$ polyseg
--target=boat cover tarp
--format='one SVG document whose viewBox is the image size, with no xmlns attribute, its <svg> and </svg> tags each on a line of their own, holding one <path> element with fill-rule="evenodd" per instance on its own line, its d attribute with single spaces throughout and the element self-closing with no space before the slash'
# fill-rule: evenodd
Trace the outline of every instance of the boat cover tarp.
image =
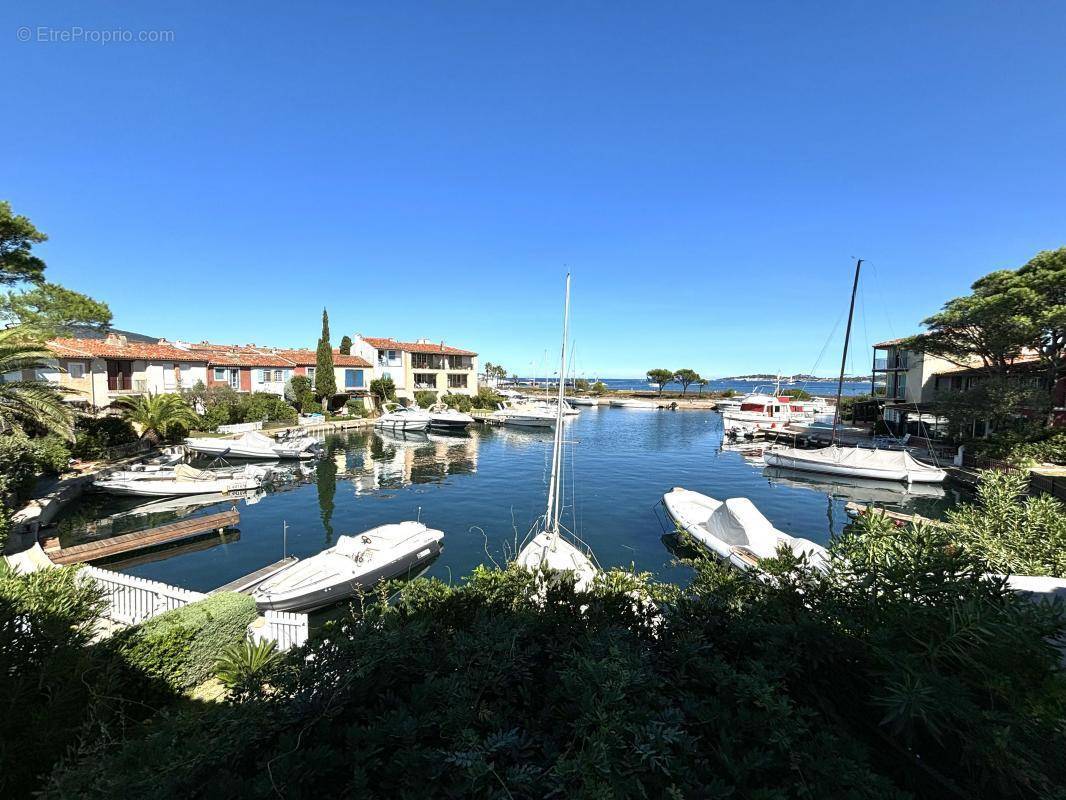
<svg viewBox="0 0 1066 800">
<path fill-rule="evenodd" d="M 729 545 L 767 546 L 771 554 L 776 548 L 776 543 L 779 532 L 775 530 L 769 520 L 746 498 L 733 498 L 725 501 L 710 516 L 707 526 L 712 534 Z"/>
<path fill-rule="evenodd" d="M 892 470 L 914 474 L 939 471 L 936 467 L 917 461 L 906 450 L 889 450 L 831 446 L 822 449 L 806 450 L 791 448 L 780 448 L 773 451 L 775 455 L 784 458 L 793 458 L 799 461 L 810 463 L 822 463 L 857 469 Z"/>
<path fill-rule="evenodd" d="M 178 464 L 174 470 L 174 475 L 177 480 L 189 481 L 208 480 L 216 479 L 214 475 L 208 471 L 197 469 L 187 464 Z"/>
</svg>

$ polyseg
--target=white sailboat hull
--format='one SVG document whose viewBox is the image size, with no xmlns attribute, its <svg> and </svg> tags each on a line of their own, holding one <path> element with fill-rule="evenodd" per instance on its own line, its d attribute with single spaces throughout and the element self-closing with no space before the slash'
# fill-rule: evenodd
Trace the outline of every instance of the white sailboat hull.
<svg viewBox="0 0 1066 800">
<path fill-rule="evenodd" d="M 818 450 L 802 450 L 795 448 L 776 448 L 765 451 L 763 456 L 766 463 L 771 466 L 834 475 L 911 483 L 942 483 L 947 475 L 945 470 L 916 461 L 907 451 L 876 450 L 832 446 Z"/>
</svg>

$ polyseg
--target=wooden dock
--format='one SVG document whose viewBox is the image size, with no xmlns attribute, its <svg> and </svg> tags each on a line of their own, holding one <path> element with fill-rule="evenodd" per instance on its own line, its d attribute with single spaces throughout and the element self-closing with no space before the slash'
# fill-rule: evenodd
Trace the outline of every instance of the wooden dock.
<svg viewBox="0 0 1066 800">
<path fill-rule="evenodd" d="M 866 513 L 878 514 L 886 517 L 901 525 L 913 522 L 925 525 L 946 526 L 946 523 L 919 515 L 894 511 L 876 506 L 862 504 L 854 502 L 848 502 L 845 507 L 846 512 L 853 517 Z"/>
<path fill-rule="evenodd" d="M 211 591 L 210 594 L 226 592 L 236 592 L 249 595 L 257 586 L 282 569 L 298 561 L 295 556 L 290 555 L 280 560 L 230 582 Z"/>
<path fill-rule="evenodd" d="M 187 519 L 181 521 L 56 550 L 45 550 L 53 562 L 60 565 L 90 562 L 135 551 L 169 544 L 216 531 L 220 533 L 239 522 L 239 512 L 234 508 L 228 511 Z"/>
</svg>

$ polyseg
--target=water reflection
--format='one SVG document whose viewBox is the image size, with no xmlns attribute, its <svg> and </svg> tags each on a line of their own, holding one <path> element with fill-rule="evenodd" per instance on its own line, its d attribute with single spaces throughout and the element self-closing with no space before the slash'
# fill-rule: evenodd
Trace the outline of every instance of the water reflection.
<svg viewBox="0 0 1066 800">
<path fill-rule="evenodd" d="M 465 434 L 438 434 L 419 432 L 375 432 L 349 440 L 345 454 L 345 465 L 343 476 L 351 481 L 357 495 L 399 489 L 412 485 L 444 482 L 449 476 L 470 475 L 477 472 L 480 436 L 475 433 Z"/>
<path fill-rule="evenodd" d="M 884 505 L 902 508 L 912 505 L 918 500 L 943 500 L 947 493 L 940 484 L 915 483 L 908 485 L 903 483 L 868 479 L 837 477 L 829 478 L 813 473 L 768 466 L 763 469 L 763 474 L 771 484 L 804 488 L 826 494 L 834 498 L 856 503 Z"/>
</svg>

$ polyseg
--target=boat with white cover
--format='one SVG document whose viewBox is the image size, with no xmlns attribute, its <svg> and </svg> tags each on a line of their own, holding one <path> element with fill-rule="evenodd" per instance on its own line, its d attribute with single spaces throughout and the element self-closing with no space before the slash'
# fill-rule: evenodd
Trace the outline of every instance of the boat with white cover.
<svg viewBox="0 0 1066 800">
<path fill-rule="evenodd" d="M 784 447 L 772 447 L 764 451 L 763 458 L 768 465 L 790 469 L 861 478 L 912 483 L 942 483 L 948 474 L 943 469 L 917 460 L 905 450 L 872 449 L 832 445 L 821 449 L 804 449 Z"/>
<path fill-rule="evenodd" d="M 651 401 L 635 398 L 614 398 L 609 401 L 610 407 L 633 409 L 638 409 L 653 410 L 657 408 L 657 404 Z"/>
<path fill-rule="evenodd" d="M 306 436 L 300 436 L 277 440 L 257 431 L 249 431 L 234 439 L 209 437 L 193 437 L 185 439 L 185 444 L 189 449 L 202 454 L 232 458 L 267 459 L 301 459 L 314 457 L 320 446 L 319 440 Z"/>
<path fill-rule="evenodd" d="M 425 431 L 430 425 L 431 419 L 429 413 L 420 409 L 399 407 L 377 418 L 374 422 L 374 427 L 395 431 Z"/>
<path fill-rule="evenodd" d="M 809 421 L 814 418 L 814 412 L 806 410 L 786 395 L 772 395 L 761 393 L 753 393 L 742 398 L 739 409 L 722 411 L 724 432 L 728 435 L 748 435 L 783 430 L 791 423 Z"/>
<path fill-rule="evenodd" d="M 475 421 L 473 417 L 456 409 L 444 407 L 437 407 L 429 410 L 430 427 L 437 430 L 454 431 L 462 431 Z"/>
<path fill-rule="evenodd" d="M 775 528 L 748 498 L 733 498 L 722 501 L 697 492 L 678 487 L 662 496 L 663 503 L 670 518 L 699 543 L 720 559 L 741 570 L 747 570 L 757 566 L 761 559 L 774 557 L 782 545 L 798 556 L 805 555 L 810 565 L 823 570 L 828 561 L 828 554 L 824 547 L 804 538 L 794 537 Z"/>
<path fill-rule="evenodd" d="M 140 496 L 168 496 L 239 492 L 259 489 L 268 471 L 256 465 L 249 465 L 238 471 L 200 470 L 182 463 L 176 467 L 172 473 L 138 473 L 136 477 L 128 478 L 107 477 L 93 482 L 93 488 L 113 494 Z"/>
<path fill-rule="evenodd" d="M 596 397 L 569 397 L 566 401 L 572 406 L 585 406 L 592 407 L 600 405 L 600 398 Z"/>
<path fill-rule="evenodd" d="M 561 355 L 552 458 L 546 511 L 526 536 L 533 536 L 521 547 L 515 562 L 524 569 L 541 575 L 550 572 L 568 573 L 573 576 L 575 588 L 578 592 L 590 589 L 598 571 L 591 552 L 572 533 L 573 543 L 563 536 L 565 530 L 560 520 L 563 501 L 562 466 L 564 402 L 564 388 L 566 381 L 566 358 L 570 297 L 570 275 L 566 279 L 566 287 Z"/>
<path fill-rule="evenodd" d="M 260 610 L 290 611 L 317 609 L 351 597 L 360 591 L 371 588 L 380 581 L 412 574 L 440 554 L 444 532 L 428 528 L 424 523 L 411 520 L 377 527 L 356 535 L 339 537 L 336 545 L 304 560 L 300 560 L 280 571 L 259 585 L 251 594 Z"/>
<path fill-rule="evenodd" d="M 542 405 L 537 405 L 524 402 L 504 401 L 491 416 L 509 426 L 540 428 L 551 428 L 555 426 L 559 415 Z"/>
</svg>

